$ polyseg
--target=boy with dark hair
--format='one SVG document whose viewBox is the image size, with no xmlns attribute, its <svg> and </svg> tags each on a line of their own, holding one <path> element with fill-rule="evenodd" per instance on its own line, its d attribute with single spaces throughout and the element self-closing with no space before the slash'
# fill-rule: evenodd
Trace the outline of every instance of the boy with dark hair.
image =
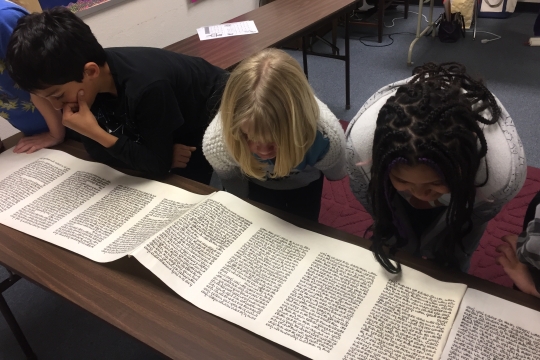
<svg viewBox="0 0 540 360">
<path fill-rule="evenodd" d="M 63 124 L 81 134 L 86 149 L 93 158 L 113 166 L 129 168 L 161 176 L 174 167 L 174 173 L 208 184 L 213 170 L 202 154 L 202 139 L 204 132 L 219 104 L 222 92 L 228 76 L 226 72 L 201 59 L 152 48 L 113 48 L 103 49 L 85 23 L 66 8 L 58 7 L 20 19 L 8 45 L 7 56 L 7 67 L 10 74 L 20 87 L 50 101 L 55 108 L 63 110 Z"/>
<path fill-rule="evenodd" d="M 18 87 L 5 69 L 5 63 L 6 51 L 11 34 L 19 19 L 27 15 L 28 11 L 20 5 L 18 1 L 0 0 L 0 116 L 6 120 L 25 135 L 12 150 L 17 153 L 31 153 L 44 147 L 53 146 L 63 141 L 65 133 L 65 129 L 61 123 L 61 113 L 53 108 L 50 103 L 39 99 Z M 0 140 L 0 150 L 3 147 Z"/>
</svg>

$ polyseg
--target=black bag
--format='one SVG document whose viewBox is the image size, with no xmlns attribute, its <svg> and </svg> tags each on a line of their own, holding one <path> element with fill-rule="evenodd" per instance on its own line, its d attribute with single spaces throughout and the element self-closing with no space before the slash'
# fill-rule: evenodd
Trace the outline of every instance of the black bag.
<svg viewBox="0 0 540 360">
<path fill-rule="evenodd" d="M 435 23 L 440 41 L 446 43 L 452 43 L 457 41 L 461 36 L 465 39 L 465 22 L 463 16 L 458 12 L 451 14 L 451 21 L 447 21 L 444 12 Z"/>
</svg>

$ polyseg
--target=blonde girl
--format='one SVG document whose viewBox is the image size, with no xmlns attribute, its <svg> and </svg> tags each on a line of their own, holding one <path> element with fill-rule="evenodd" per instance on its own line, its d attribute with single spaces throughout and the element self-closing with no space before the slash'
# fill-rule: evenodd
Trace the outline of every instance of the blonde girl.
<svg viewBox="0 0 540 360">
<path fill-rule="evenodd" d="M 330 180 L 339 180 L 346 176 L 345 163 L 345 141 L 343 131 L 337 119 L 324 103 L 316 98 L 303 72 L 296 60 L 283 51 L 275 49 L 266 49 L 244 60 L 231 74 L 224 92 L 219 112 L 207 129 L 203 139 L 203 151 L 207 159 L 219 176 L 226 190 L 238 196 L 251 199 L 294 214 L 317 221 L 320 209 L 323 178 L 323 174 Z"/>
</svg>

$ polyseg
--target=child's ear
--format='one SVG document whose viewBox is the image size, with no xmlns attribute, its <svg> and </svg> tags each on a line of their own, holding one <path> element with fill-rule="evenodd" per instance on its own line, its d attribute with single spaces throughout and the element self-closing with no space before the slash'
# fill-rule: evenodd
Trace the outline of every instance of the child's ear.
<svg viewBox="0 0 540 360">
<path fill-rule="evenodd" d="M 97 64 L 93 62 L 88 62 L 90 63 L 86 63 L 84 67 L 84 77 L 88 77 L 89 79 L 93 79 L 98 77 L 100 73 L 100 68 Z"/>
</svg>

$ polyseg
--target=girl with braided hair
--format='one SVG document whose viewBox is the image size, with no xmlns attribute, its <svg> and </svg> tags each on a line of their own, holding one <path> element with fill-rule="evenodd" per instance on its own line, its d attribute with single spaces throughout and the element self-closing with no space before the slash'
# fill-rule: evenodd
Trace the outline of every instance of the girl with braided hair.
<svg viewBox="0 0 540 360">
<path fill-rule="evenodd" d="M 400 272 L 400 266 L 392 264 L 382 246 L 390 246 L 390 252 L 399 249 L 427 259 L 433 259 L 441 265 L 467 271 L 472 254 L 478 245 L 489 220 L 493 218 L 509 200 L 520 191 L 526 176 L 526 166 L 523 148 L 511 118 L 496 98 L 482 83 L 471 78 L 461 64 L 451 63 L 438 65 L 430 63 L 415 69 L 411 78 L 391 84 L 381 89 L 370 98 L 351 122 L 347 130 L 348 167 L 352 192 L 374 218 L 372 251 L 377 259 L 389 272 Z"/>
</svg>

